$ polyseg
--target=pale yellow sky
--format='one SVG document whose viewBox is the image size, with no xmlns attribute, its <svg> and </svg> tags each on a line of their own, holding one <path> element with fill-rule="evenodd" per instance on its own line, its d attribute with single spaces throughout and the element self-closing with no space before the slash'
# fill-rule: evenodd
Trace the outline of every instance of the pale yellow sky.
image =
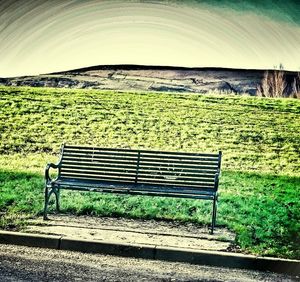
<svg viewBox="0 0 300 282">
<path fill-rule="evenodd" d="M 46 73 L 96 65 L 115 64 L 138 64 L 195 67 L 223 67 L 259 69 L 272 68 L 276 65 L 283 64 L 286 69 L 300 71 L 300 27 L 283 22 L 279 22 L 263 16 L 249 13 L 241 13 L 210 6 L 202 5 L 195 7 L 187 5 L 163 4 L 159 2 L 150 3 L 88 0 L 84 1 L 77 1 L 67 0 L 58 5 L 56 1 L 29 1 L 22 5 L 11 5 L 0 16 L 0 77 Z"/>
</svg>

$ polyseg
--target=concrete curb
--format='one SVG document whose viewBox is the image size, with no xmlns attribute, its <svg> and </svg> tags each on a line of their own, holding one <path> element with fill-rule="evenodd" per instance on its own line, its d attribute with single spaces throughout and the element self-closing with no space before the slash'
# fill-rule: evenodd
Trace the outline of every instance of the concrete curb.
<svg viewBox="0 0 300 282">
<path fill-rule="evenodd" d="M 0 231 L 0 244 L 10 244 L 28 246 L 33 247 L 37 247 L 54 249 L 58 249 L 60 248 L 60 244 L 61 236 L 43 235 L 37 234 L 33 234 L 16 232 L 4 231 Z"/>
<path fill-rule="evenodd" d="M 147 259 L 155 259 L 155 246 L 143 245 L 121 244 L 110 242 L 97 241 L 83 240 L 79 240 L 66 238 L 62 238 L 60 248 L 61 250 L 65 250 L 85 252 L 92 253 L 100 253 L 109 255 L 113 255 L 129 257 L 133 257 Z"/>
<path fill-rule="evenodd" d="M 176 262 L 182 262 L 200 265 L 205 265 L 222 267 L 269 271 L 280 273 L 284 273 L 292 275 L 300 275 L 300 261 L 284 259 L 259 257 L 251 255 L 247 255 L 214 251 L 208 251 L 189 249 L 164 247 L 148 245 L 120 244 L 112 242 L 82 240 L 67 238 L 60 236 L 44 235 L 25 233 L 4 231 L 0 231 L 0 244 L 13 244 L 33 247 L 37 247 L 84 252 L 93 253 L 99 253 L 103 254 L 157 260 L 162 260 Z"/>
<path fill-rule="evenodd" d="M 183 249 L 163 248 L 157 247 L 156 252 L 156 259 L 161 260 L 173 261 L 182 262 L 188 262 L 192 264 L 203 265 L 207 265 L 221 267 L 236 268 L 256 270 L 266 271 L 270 271 L 278 273 L 284 273 L 294 275 L 300 275 L 300 261 L 294 260 L 271 258 L 260 257 L 251 255 L 246 255 L 233 253 L 229 253 L 216 251 L 209 251 L 195 250 Z"/>
</svg>

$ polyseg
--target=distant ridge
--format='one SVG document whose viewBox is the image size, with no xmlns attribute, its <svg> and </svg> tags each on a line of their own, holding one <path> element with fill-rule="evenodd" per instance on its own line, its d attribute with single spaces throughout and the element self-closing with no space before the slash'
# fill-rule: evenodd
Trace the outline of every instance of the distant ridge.
<svg viewBox="0 0 300 282">
<path fill-rule="evenodd" d="M 188 67 L 168 66 L 146 65 L 122 64 L 114 65 L 99 65 L 44 74 L 36 76 L 27 76 L 11 78 L 0 78 L 0 85 L 9 86 L 53 87 L 58 88 L 92 89 L 122 91 L 144 91 L 184 93 L 197 93 L 220 92 L 242 94 L 256 95 L 258 85 L 260 85 L 263 77 L 266 70 L 250 69 L 243 69 L 212 67 Z M 297 73 L 285 71 L 285 79 L 287 83 L 290 92 Z"/>
<path fill-rule="evenodd" d="M 240 72 L 246 71 L 249 72 L 258 72 L 260 73 L 267 70 L 263 69 L 244 69 L 232 68 L 210 67 L 193 67 L 171 66 L 148 65 L 123 64 L 117 64 L 115 65 L 98 65 L 69 70 L 49 73 L 50 75 L 61 74 L 79 72 L 95 71 L 100 70 L 160 70 L 189 71 L 218 71 L 223 72 L 221 71 Z M 289 71 L 285 71 L 290 73 L 294 73 L 296 72 Z"/>
</svg>

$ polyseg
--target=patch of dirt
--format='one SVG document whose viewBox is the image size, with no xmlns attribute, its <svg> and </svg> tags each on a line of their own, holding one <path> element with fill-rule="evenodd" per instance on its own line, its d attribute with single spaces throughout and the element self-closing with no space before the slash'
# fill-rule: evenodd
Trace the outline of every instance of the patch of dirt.
<svg viewBox="0 0 300 282">
<path fill-rule="evenodd" d="M 86 216 L 51 215 L 49 221 L 44 221 L 40 218 L 31 220 L 24 231 L 33 233 L 57 235 L 72 238 L 130 244 L 136 244 L 151 245 L 193 249 L 204 250 L 224 251 L 233 250 L 235 234 L 224 228 L 217 228 L 212 236 L 207 228 L 199 227 L 194 224 L 190 223 L 183 224 L 178 222 L 172 222 L 149 220 L 136 220 L 120 218 L 101 218 Z"/>
</svg>

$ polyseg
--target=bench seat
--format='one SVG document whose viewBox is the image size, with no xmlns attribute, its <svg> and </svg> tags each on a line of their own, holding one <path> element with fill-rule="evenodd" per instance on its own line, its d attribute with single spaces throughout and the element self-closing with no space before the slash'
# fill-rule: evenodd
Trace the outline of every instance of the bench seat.
<svg viewBox="0 0 300 282">
<path fill-rule="evenodd" d="M 133 184 L 101 182 L 85 181 L 65 179 L 58 179 L 51 184 L 59 189 L 74 190 L 96 192 L 118 193 L 127 194 L 138 194 L 136 195 L 150 194 L 154 196 L 175 197 L 189 198 L 206 199 L 210 199 L 212 200 L 216 193 L 215 191 L 211 191 L 207 190 L 196 191 L 193 189 L 184 188 L 176 186 L 164 187 L 152 185 L 142 184 Z"/>
</svg>

